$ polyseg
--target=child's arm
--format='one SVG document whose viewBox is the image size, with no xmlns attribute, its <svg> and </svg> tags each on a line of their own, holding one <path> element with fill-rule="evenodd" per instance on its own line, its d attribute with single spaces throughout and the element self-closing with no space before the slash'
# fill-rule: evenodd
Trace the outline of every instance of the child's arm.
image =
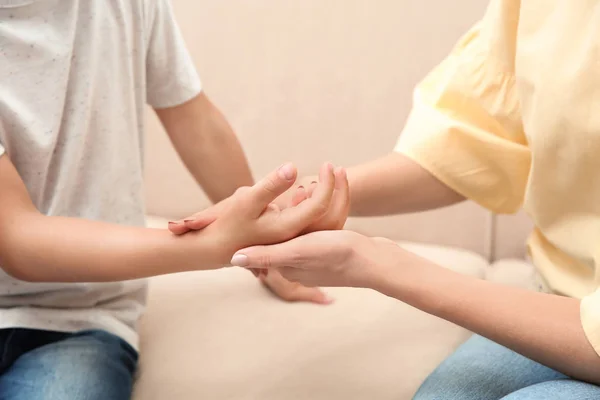
<svg viewBox="0 0 600 400">
<path fill-rule="evenodd" d="M 294 208 L 281 211 L 266 208 L 269 203 L 292 185 L 296 177 L 296 170 L 290 165 L 291 176 L 286 179 L 280 170 L 272 173 L 256 185 L 238 192 L 228 200 L 229 205 L 209 228 L 183 236 L 175 236 L 166 230 L 157 230 L 122 226 L 73 218 L 44 216 L 35 208 L 22 181 L 8 156 L 1 156 L 0 164 L 0 265 L 8 273 L 21 280 L 41 282 L 83 282 L 128 280 L 169 273 L 203 269 L 217 268 L 227 264 L 234 251 L 249 244 L 278 242 L 293 237 L 328 210 L 333 190 L 334 180 L 331 165 L 324 167 L 321 174 L 322 182 L 318 196 Z"/>
<path fill-rule="evenodd" d="M 238 187 L 254 185 L 254 181 L 246 157 L 238 139 L 223 114 L 215 107 L 204 93 L 183 104 L 169 108 L 155 110 L 175 148 L 189 171 L 203 189 L 213 203 L 219 202 L 231 195 Z"/>
</svg>

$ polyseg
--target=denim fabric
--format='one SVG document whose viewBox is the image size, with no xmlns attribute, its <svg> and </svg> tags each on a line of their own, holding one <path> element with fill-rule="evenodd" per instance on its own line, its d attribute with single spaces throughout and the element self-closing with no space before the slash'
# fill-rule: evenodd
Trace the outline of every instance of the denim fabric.
<svg viewBox="0 0 600 400">
<path fill-rule="evenodd" d="M 130 400 L 138 355 L 132 347 L 120 338 L 103 331 L 87 331 L 75 333 L 66 333 L 24 329 L 2 329 L 0 333 L 0 400 Z"/>
</svg>

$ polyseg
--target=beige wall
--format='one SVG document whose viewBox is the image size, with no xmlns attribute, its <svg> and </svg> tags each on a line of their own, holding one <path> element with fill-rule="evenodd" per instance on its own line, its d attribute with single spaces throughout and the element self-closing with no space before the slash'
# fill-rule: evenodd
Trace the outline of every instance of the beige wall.
<svg viewBox="0 0 600 400">
<path fill-rule="evenodd" d="M 474 0 L 359 0 L 172 0 L 181 26 L 204 83 L 205 90 L 228 117 L 242 141 L 257 178 L 286 160 L 295 161 L 303 174 L 314 173 L 321 162 L 327 160 L 347 166 L 368 160 L 391 151 L 410 108 L 411 91 L 417 81 L 447 53 L 460 35 L 483 13 L 486 1 Z M 488 214 L 474 205 L 463 205 L 426 216 L 408 216 L 386 219 L 351 221 L 350 227 L 370 234 L 457 245 L 485 253 L 486 249 Z M 155 120 L 151 118 L 147 155 L 147 188 L 149 213 L 167 216 L 179 216 L 196 211 L 208 203 L 181 165 Z"/>
</svg>

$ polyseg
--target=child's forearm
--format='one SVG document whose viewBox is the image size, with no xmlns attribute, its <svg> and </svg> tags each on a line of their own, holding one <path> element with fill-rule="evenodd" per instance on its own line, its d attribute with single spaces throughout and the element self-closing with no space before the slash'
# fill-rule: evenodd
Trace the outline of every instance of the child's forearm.
<svg viewBox="0 0 600 400">
<path fill-rule="evenodd" d="M 216 203 L 230 196 L 238 188 L 244 186 L 252 186 L 254 182 L 247 160 L 241 145 L 231 126 L 221 112 L 212 103 L 205 94 L 202 93 L 187 103 L 171 108 L 155 110 L 159 117 L 178 153 L 191 174 L 201 186 L 211 200 Z"/>
<path fill-rule="evenodd" d="M 293 165 L 285 164 L 251 187 L 241 189 L 229 198 L 227 207 L 220 210 L 214 222 L 204 229 L 179 237 L 166 230 L 154 230 L 138 227 L 128 227 L 73 218 L 45 216 L 37 210 L 15 168 L 7 157 L 0 157 L 0 266 L 8 273 L 21 280 L 40 282 L 91 282 L 129 280 L 167 273 L 216 268 L 227 264 L 236 250 L 253 245 L 277 243 L 297 236 L 308 226 L 321 218 L 328 212 L 331 205 L 335 186 L 333 166 L 327 163 L 321 168 L 319 184 L 311 198 L 292 208 L 283 210 L 269 208 L 269 204 L 288 189 L 296 179 L 297 173 Z"/>
<path fill-rule="evenodd" d="M 56 217 L 49 217 L 33 212 L 21 216 L 2 230 L 0 244 L 0 264 L 6 272 L 21 280 L 40 282 L 95 282 L 129 280 L 170 273 L 201 269 L 218 268 L 228 256 L 217 254 L 219 246 L 212 243 L 214 239 L 209 235 L 198 232 L 178 237 L 165 230 L 130 227 L 72 218 Z"/>
</svg>

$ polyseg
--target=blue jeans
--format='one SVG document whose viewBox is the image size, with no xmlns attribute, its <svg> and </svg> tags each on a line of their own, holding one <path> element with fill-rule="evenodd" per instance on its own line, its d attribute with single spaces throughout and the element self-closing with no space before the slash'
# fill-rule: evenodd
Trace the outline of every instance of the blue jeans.
<svg viewBox="0 0 600 400">
<path fill-rule="evenodd" d="M 64 333 L 25 329 L 0 329 L 0 400 L 128 400 L 131 396 L 134 375 L 137 363 L 137 352 L 129 345 L 121 339 L 104 331 L 87 331 L 76 333 Z"/>
<path fill-rule="evenodd" d="M 413 400 L 529 400 L 562 399 L 577 400 L 600 399 L 600 387 L 572 379 L 560 373 L 531 360 L 502 346 L 480 336 L 473 336 L 435 370 L 425 381 L 415 396 Z"/>
</svg>

